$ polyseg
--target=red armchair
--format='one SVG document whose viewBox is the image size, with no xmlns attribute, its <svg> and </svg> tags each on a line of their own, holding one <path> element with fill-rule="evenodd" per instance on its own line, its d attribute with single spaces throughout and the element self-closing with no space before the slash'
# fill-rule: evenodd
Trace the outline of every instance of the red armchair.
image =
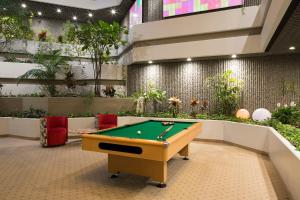
<svg viewBox="0 0 300 200">
<path fill-rule="evenodd" d="M 95 127 L 98 128 L 100 130 L 105 129 L 117 127 L 117 115 L 113 114 L 98 114 L 96 117 L 97 126 Z"/>
<path fill-rule="evenodd" d="M 41 144 L 44 146 L 54 146 L 63 145 L 67 142 L 68 138 L 68 119 L 67 117 L 59 116 L 53 116 L 49 117 L 46 117 L 41 120 Z"/>
</svg>

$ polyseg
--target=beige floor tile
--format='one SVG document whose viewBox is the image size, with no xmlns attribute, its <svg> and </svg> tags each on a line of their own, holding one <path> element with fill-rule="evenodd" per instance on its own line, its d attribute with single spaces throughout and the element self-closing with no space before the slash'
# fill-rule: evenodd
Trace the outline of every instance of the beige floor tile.
<svg viewBox="0 0 300 200">
<path fill-rule="evenodd" d="M 150 181 L 146 178 L 122 173 L 118 179 L 108 179 L 107 168 L 107 159 L 105 154 L 82 151 L 80 147 L 80 142 L 71 143 L 61 147 L 49 148 L 41 148 L 38 142 L 11 138 L 0 138 L 0 200 L 7 200 L 48 200 L 69 200 L 92 200 L 106 199 L 137 200 L 155 199 L 166 200 L 179 200 L 183 199 L 200 200 L 263 200 L 288 199 L 286 189 L 281 179 L 268 157 L 238 147 L 216 143 L 193 142 L 191 146 L 191 155 L 189 161 L 184 161 L 178 155 L 168 163 L 168 186 L 164 189 L 159 189 Z"/>
</svg>

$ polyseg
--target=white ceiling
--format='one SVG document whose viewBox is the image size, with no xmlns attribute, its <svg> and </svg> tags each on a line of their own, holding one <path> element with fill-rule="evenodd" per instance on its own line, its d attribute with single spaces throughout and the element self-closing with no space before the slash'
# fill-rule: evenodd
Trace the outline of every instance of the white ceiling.
<svg viewBox="0 0 300 200">
<path fill-rule="evenodd" d="M 111 7 L 118 6 L 123 1 L 121 0 L 31 0 L 33 1 L 45 3 L 54 4 L 71 7 L 81 8 L 83 9 L 96 10 Z"/>
</svg>

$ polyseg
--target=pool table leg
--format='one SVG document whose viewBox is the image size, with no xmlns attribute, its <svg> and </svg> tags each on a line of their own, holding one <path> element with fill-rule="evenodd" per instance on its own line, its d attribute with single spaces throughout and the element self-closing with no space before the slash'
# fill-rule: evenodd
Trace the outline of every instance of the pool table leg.
<svg viewBox="0 0 300 200">
<path fill-rule="evenodd" d="M 108 154 L 108 171 L 113 174 L 117 174 L 118 172 L 122 172 L 134 174 L 149 177 L 154 181 L 159 182 L 158 187 L 162 187 L 160 188 L 166 187 L 167 173 L 167 161 L 159 161 L 136 158 L 135 158 L 123 156 Z"/>
<path fill-rule="evenodd" d="M 188 143 L 185 147 L 178 152 L 181 156 L 184 156 L 183 160 L 184 159 L 185 160 L 189 160 L 188 156 L 189 154 L 189 147 Z"/>
</svg>

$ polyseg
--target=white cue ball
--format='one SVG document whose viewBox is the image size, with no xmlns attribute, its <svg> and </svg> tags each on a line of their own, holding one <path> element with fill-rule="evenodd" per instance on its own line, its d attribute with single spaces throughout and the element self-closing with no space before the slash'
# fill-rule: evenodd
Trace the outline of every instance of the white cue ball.
<svg viewBox="0 0 300 200">
<path fill-rule="evenodd" d="M 137 131 L 137 134 L 141 134 L 141 131 Z"/>
</svg>

